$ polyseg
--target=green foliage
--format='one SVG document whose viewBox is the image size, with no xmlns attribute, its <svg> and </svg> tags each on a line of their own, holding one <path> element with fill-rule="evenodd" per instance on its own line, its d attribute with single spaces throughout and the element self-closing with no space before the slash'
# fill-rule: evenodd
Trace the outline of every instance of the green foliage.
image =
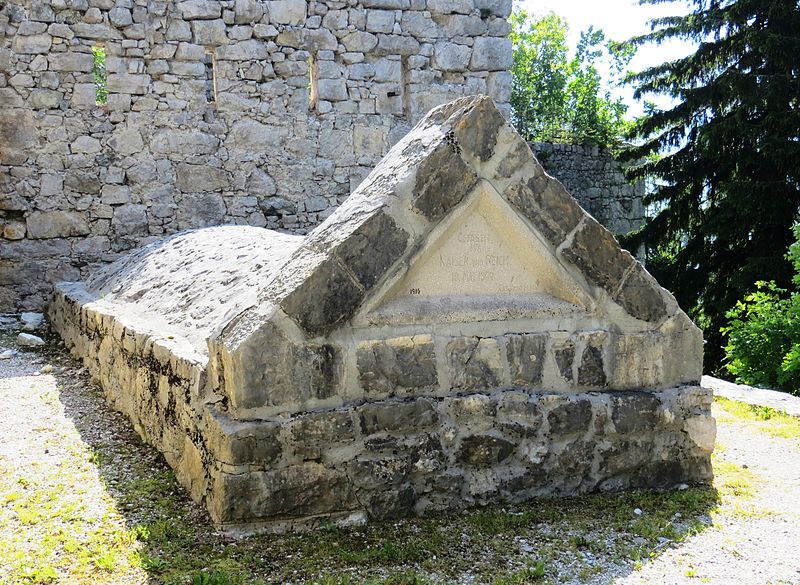
<svg viewBox="0 0 800 585">
<path fill-rule="evenodd" d="M 800 5 L 794 0 L 732 0 L 724 2 L 689 0 L 689 13 L 653 20 L 651 33 L 629 40 L 629 47 L 681 38 L 698 44 L 695 52 L 685 57 L 653 67 L 631 76 L 637 99 L 659 94 L 671 97 L 676 105 L 663 110 L 650 105 L 645 116 L 635 122 L 627 138 L 637 144 L 626 149 L 621 158 L 634 164 L 629 178 L 650 180 L 651 191 L 646 200 L 655 211 L 643 229 L 625 242 L 630 246 L 646 245 L 651 257 L 657 257 L 656 276 L 706 329 L 706 368 L 716 369 L 721 363 L 724 343 L 720 331 L 726 320 L 726 313 L 759 281 L 774 280 L 778 288 L 785 288 L 791 283 L 791 267 L 783 255 L 792 240 L 791 227 L 800 206 L 800 74 L 795 60 L 800 51 Z M 770 310 L 768 299 L 779 293 L 766 290 L 767 295 L 744 301 L 766 317 Z M 687 10 L 685 1 L 665 0 L 675 3 L 678 13 Z M 640 0 L 642 4 L 665 3 L 661 0 Z"/>
<path fill-rule="evenodd" d="M 753 385 L 780 388 L 797 393 L 800 389 L 800 292 L 789 292 L 777 286 L 774 281 L 769 282 L 759 281 L 755 292 L 748 294 L 725 314 L 730 321 L 721 331 L 729 338 L 726 347 L 726 368 L 739 382 Z M 794 283 L 800 287 L 800 225 L 796 225 L 794 231 L 797 241 L 791 246 L 787 255 L 795 270 Z"/>
<path fill-rule="evenodd" d="M 634 53 L 631 47 L 605 42 L 604 32 L 591 28 L 582 33 L 574 58 L 569 59 L 566 38 L 568 26 L 564 19 L 552 13 L 539 18 L 533 18 L 523 11 L 517 11 L 511 15 L 512 30 L 511 37 L 514 47 L 512 101 L 514 127 L 527 140 L 585 143 L 608 146 L 616 142 L 626 126 L 625 114 L 627 109 L 621 99 L 614 99 L 611 95 L 610 87 L 620 75 Z M 610 80 L 604 79 L 596 65 L 606 61 L 610 66 Z"/>
<path fill-rule="evenodd" d="M 94 77 L 96 89 L 96 104 L 107 104 L 107 92 L 106 52 L 103 47 L 96 46 L 92 48 L 93 58 L 93 67 L 92 72 Z"/>
</svg>

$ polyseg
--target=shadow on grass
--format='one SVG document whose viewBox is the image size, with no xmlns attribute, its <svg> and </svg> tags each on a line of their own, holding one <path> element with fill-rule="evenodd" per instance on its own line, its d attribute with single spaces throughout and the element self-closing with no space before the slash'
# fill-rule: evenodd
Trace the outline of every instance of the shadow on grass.
<svg viewBox="0 0 800 585">
<path fill-rule="evenodd" d="M 263 535 L 235 541 L 216 533 L 203 509 L 191 502 L 158 452 L 143 444 L 127 419 L 107 406 L 100 390 L 83 376 L 61 380 L 60 401 L 92 454 L 92 461 L 127 525 L 127 536 L 121 540 L 119 553 L 133 555 L 153 584 L 234 585 L 261 583 L 302 583 L 337 584 L 372 583 L 404 584 L 472 582 L 502 584 L 568 581 L 606 583 L 637 568 L 640 564 L 710 526 L 709 513 L 720 505 L 721 495 L 714 488 L 700 487 L 677 491 L 640 490 L 616 494 L 597 494 L 576 498 L 546 498 L 519 505 L 487 507 L 458 514 L 440 514 L 349 529 L 329 527 L 305 535 Z"/>
</svg>

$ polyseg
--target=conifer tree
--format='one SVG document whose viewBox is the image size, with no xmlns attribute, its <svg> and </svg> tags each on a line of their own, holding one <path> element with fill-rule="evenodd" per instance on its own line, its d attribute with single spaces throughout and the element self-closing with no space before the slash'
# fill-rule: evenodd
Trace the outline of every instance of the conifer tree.
<svg viewBox="0 0 800 585">
<path fill-rule="evenodd" d="M 644 70 L 631 76 L 637 98 L 658 94 L 674 97 L 675 105 L 662 110 L 653 107 L 635 123 L 629 137 L 637 145 L 628 148 L 623 157 L 634 164 L 632 178 L 649 179 L 653 188 L 647 200 L 657 211 L 642 230 L 626 241 L 631 247 L 646 243 L 651 270 L 706 331 L 706 370 L 717 368 L 722 355 L 720 328 L 725 324 L 725 313 L 760 280 L 775 280 L 780 287 L 790 287 L 793 268 L 784 256 L 793 239 L 792 227 L 800 205 L 800 4 L 795 0 L 689 0 L 689 14 L 652 20 L 650 33 L 627 41 L 634 46 L 676 38 L 694 41 L 698 49 L 688 56 Z M 673 3 L 685 10 L 686 2 L 675 0 L 640 0 L 640 4 Z"/>
</svg>

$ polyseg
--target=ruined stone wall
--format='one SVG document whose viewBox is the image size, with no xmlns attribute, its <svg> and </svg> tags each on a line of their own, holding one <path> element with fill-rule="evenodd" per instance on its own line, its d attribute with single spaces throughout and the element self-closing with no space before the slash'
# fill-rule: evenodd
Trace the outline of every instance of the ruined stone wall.
<svg viewBox="0 0 800 585">
<path fill-rule="evenodd" d="M 270 227 L 303 234 L 328 216 L 392 146 L 432 107 L 463 95 L 486 93 L 506 109 L 510 90 L 509 0 L 351 0 L 316 2 L 297 0 L 11 0 L 0 5 L 0 311 L 41 308 L 55 281 L 84 279 L 91 267 L 165 234 L 192 227 L 231 223 Z M 108 104 L 97 106 L 92 51 L 96 46 L 106 50 Z"/>
<path fill-rule="evenodd" d="M 530 144 L 540 162 L 548 173 L 559 179 L 584 208 L 616 236 L 626 234 L 641 227 L 645 221 L 644 194 L 644 182 L 630 183 L 624 177 L 621 166 L 607 150 L 602 150 L 595 146 L 538 142 Z"/>
</svg>

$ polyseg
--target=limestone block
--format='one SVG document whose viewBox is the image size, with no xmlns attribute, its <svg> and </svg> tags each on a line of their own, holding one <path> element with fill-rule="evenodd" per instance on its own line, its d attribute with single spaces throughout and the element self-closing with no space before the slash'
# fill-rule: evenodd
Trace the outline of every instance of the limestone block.
<svg viewBox="0 0 800 585">
<path fill-rule="evenodd" d="M 541 384 L 547 338 L 547 334 L 535 334 L 531 335 L 507 335 L 507 359 L 509 364 L 512 384 L 517 385 L 528 385 L 535 386 Z"/>
<path fill-rule="evenodd" d="M 469 66 L 472 48 L 468 46 L 443 41 L 435 44 L 432 64 L 434 68 L 444 71 L 465 71 Z"/>
<path fill-rule="evenodd" d="M 395 21 L 395 12 L 391 10 L 367 10 L 366 31 L 373 33 L 391 33 L 393 29 Z"/>
<path fill-rule="evenodd" d="M 268 0 L 266 3 L 270 17 L 270 21 L 277 24 L 294 25 L 302 25 L 306 18 L 306 4 L 305 0 Z"/>
<path fill-rule="evenodd" d="M 607 382 L 606 367 L 604 361 L 604 348 L 608 335 L 603 331 L 597 331 L 581 335 L 584 341 L 584 345 L 581 359 L 578 368 L 578 385 L 595 389 L 600 389 L 606 386 Z"/>
<path fill-rule="evenodd" d="M 585 433 L 589 428 L 592 416 L 592 409 L 589 400 L 585 399 L 577 399 L 575 400 L 563 400 L 554 408 L 548 412 L 547 419 L 549 430 L 551 436 L 561 436 L 576 433 Z"/>
<path fill-rule="evenodd" d="M 229 45 L 218 47 L 216 50 L 216 58 L 223 60 L 262 60 L 268 58 L 268 52 L 265 43 L 257 40 L 247 40 Z"/>
<path fill-rule="evenodd" d="M 503 461 L 509 457 L 513 452 L 516 446 L 511 442 L 503 438 L 487 434 L 468 435 L 462 439 L 456 457 L 458 461 L 470 466 L 481 467 L 488 467 Z"/>
<path fill-rule="evenodd" d="M 146 206 L 139 204 L 125 204 L 114 208 L 111 227 L 115 234 L 119 236 L 128 235 L 144 235 L 148 233 L 148 222 L 146 210 Z"/>
<path fill-rule="evenodd" d="M 354 52 L 368 53 L 378 45 L 378 37 L 370 33 L 362 31 L 355 31 L 343 37 L 342 42 L 347 50 L 347 51 Z"/>
<path fill-rule="evenodd" d="M 18 54 L 44 54 L 48 53 L 52 45 L 52 37 L 48 34 L 35 34 L 28 36 L 17 34 L 13 39 L 11 45 L 11 50 Z"/>
<path fill-rule="evenodd" d="M 356 410 L 360 417 L 361 431 L 368 436 L 377 433 L 387 433 L 419 432 L 437 423 L 439 417 L 432 401 L 428 399 L 417 399 L 410 401 L 386 401 L 366 404 Z"/>
<path fill-rule="evenodd" d="M 235 0 L 234 5 L 234 11 L 235 17 L 234 22 L 237 24 L 246 24 L 257 23 L 262 17 L 264 13 L 264 10 L 261 4 L 255 0 Z"/>
<path fill-rule="evenodd" d="M 109 93 L 120 93 L 138 95 L 143 95 L 148 93 L 151 81 L 151 76 L 144 74 L 119 74 L 113 73 L 108 75 L 107 81 L 107 85 Z"/>
<path fill-rule="evenodd" d="M 348 100 L 348 94 L 345 79 L 319 79 L 317 83 L 317 90 L 319 99 L 334 102 Z"/>
<path fill-rule="evenodd" d="M 70 146 L 72 153 L 80 153 L 91 154 L 100 152 L 101 148 L 101 144 L 99 140 L 90 136 L 83 135 L 75 139 Z"/>
<path fill-rule="evenodd" d="M 431 221 L 441 218 L 469 192 L 476 182 L 477 178 L 474 171 L 466 165 L 456 148 L 442 141 L 436 148 L 433 153 L 424 160 L 417 173 L 416 180 L 414 205 L 416 210 Z"/>
<path fill-rule="evenodd" d="M 168 41 L 190 41 L 192 37 L 191 29 L 189 23 L 183 20 L 171 19 L 167 27 L 165 34 L 165 39 Z"/>
<path fill-rule="evenodd" d="M 267 125 L 251 120 L 243 119 L 234 123 L 227 137 L 225 144 L 230 149 L 253 153 L 259 153 L 270 147 L 278 146 L 286 136 L 287 132 L 286 128 Z"/>
<path fill-rule="evenodd" d="M 212 192 L 206 193 L 193 193 L 183 196 L 177 210 L 177 217 L 179 229 L 183 229 L 203 227 L 218 225 L 223 222 L 226 212 L 226 207 L 224 199 L 220 194 Z"/>
<path fill-rule="evenodd" d="M 499 345 L 496 340 L 489 338 L 467 337 L 454 338 L 447 345 L 446 352 L 450 375 L 451 387 L 458 390 L 471 390 L 491 388 L 502 384 L 502 366 Z"/>
<path fill-rule="evenodd" d="M 491 37 L 477 37 L 474 42 L 470 68 L 475 71 L 505 71 L 509 70 L 512 64 L 512 44 L 510 39 Z"/>
<path fill-rule="evenodd" d="M 125 156 L 137 153 L 142 151 L 144 144 L 141 133 L 138 129 L 118 126 L 114 131 L 108 143 L 109 147 L 121 155 Z"/>
<path fill-rule="evenodd" d="M 661 292 L 661 288 L 652 276 L 640 265 L 636 264 L 626 278 L 624 283 L 615 297 L 616 301 L 631 315 L 644 321 L 655 322 L 663 320 L 667 315 L 667 306 Z"/>
<path fill-rule="evenodd" d="M 185 0 L 177 3 L 177 8 L 181 13 L 182 17 L 187 20 L 204 19 L 213 19 L 220 18 L 221 14 L 221 6 L 219 2 L 212 0 Z"/>
<path fill-rule="evenodd" d="M 357 363 L 359 371 L 359 379 L 367 395 L 389 395 L 418 394 L 435 388 L 438 383 L 434 346 L 432 338 L 427 335 L 403 337 L 377 341 L 360 342 L 357 349 Z"/>
<path fill-rule="evenodd" d="M 74 84 L 70 104 L 71 107 L 77 109 L 90 109 L 96 106 L 97 94 L 97 88 L 95 84 L 91 83 L 86 83 L 82 84 Z"/>
<path fill-rule="evenodd" d="M 412 11 L 410 12 L 404 12 L 401 19 L 401 27 L 404 32 L 411 35 L 420 40 L 435 38 L 441 36 L 441 31 L 436 22 L 428 15 L 423 12 Z"/>
<path fill-rule="evenodd" d="M 234 466 L 247 465 L 264 469 L 274 464 L 281 456 L 283 448 L 279 435 L 281 427 L 277 422 L 255 421 L 236 421 L 214 407 L 205 412 L 204 429 L 204 441 L 213 457 L 218 461 Z"/>
<path fill-rule="evenodd" d="M 205 165 L 196 165 L 181 163 L 176 166 L 176 179 L 175 186 L 181 191 L 188 193 L 225 190 L 229 188 L 229 178 L 228 173 L 221 169 Z"/>
<path fill-rule="evenodd" d="M 410 8 L 410 0 L 362 0 L 361 4 L 366 8 L 395 9 L 405 10 Z"/>
<path fill-rule="evenodd" d="M 26 234 L 26 228 L 25 224 L 18 222 L 10 222 L 3 225 L 3 229 L 2 233 L 3 237 L 9 240 L 20 240 L 24 238 Z"/>
<path fill-rule="evenodd" d="M 474 9 L 474 0 L 427 0 L 427 8 L 432 12 L 444 14 L 454 13 L 469 14 Z"/>
<path fill-rule="evenodd" d="M 102 187 L 101 192 L 101 200 L 104 204 L 115 205 L 130 203 L 130 189 L 128 186 L 107 184 Z"/>
<path fill-rule="evenodd" d="M 498 17 L 505 19 L 511 14 L 512 6 L 512 0 L 473 0 L 476 9 L 482 11 L 486 10 Z"/>
<path fill-rule="evenodd" d="M 84 215 L 76 212 L 60 211 L 40 212 L 36 211 L 30 214 L 26 219 L 28 237 L 36 239 L 55 238 L 78 236 L 84 236 L 89 234 L 89 227 Z"/>
<path fill-rule="evenodd" d="M 92 72 L 93 64 L 93 54 L 70 51 L 63 53 L 51 53 L 48 57 L 49 69 L 56 71 L 85 72 Z"/>
<path fill-rule="evenodd" d="M 69 189 L 81 193 L 96 194 L 100 192 L 101 188 L 101 183 L 96 173 L 92 171 L 74 170 L 69 170 L 64 177 L 63 185 Z"/>
<path fill-rule="evenodd" d="M 226 34 L 226 26 L 223 20 L 195 20 L 191 22 L 192 36 L 192 42 L 200 45 L 213 46 L 226 44 L 228 40 Z"/>
<path fill-rule="evenodd" d="M 158 131 L 154 134 L 150 144 L 151 151 L 156 154 L 177 154 L 181 155 L 204 154 L 212 154 L 216 152 L 220 143 L 218 139 L 210 134 L 194 130 L 177 130 L 165 129 Z M 134 137 L 134 143 L 138 142 Z"/>
<path fill-rule="evenodd" d="M 234 410 L 251 409 L 268 406 L 296 410 L 311 401 L 328 399 L 336 393 L 341 375 L 341 356 L 338 349 L 328 344 L 298 344 L 293 342 L 274 324 L 268 323 L 263 326 L 233 353 L 224 352 L 221 357 L 224 371 L 231 373 L 226 377 L 224 392 L 228 395 Z"/>
<path fill-rule="evenodd" d="M 629 434 L 655 428 L 660 421 L 661 404 L 657 397 L 648 392 L 638 391 L 627 393 L 616 393 L 612 398 L 613 405 L 612 418 L 616 431 L 622 434 Z"/>
<path fill-rule="evenodd" d="M 304 460 L 312 460 L 319 459 L 323 453 L 332 447 L 342 446 L 355 441 L 355 428 L 350 411 L 323 411 L 305 415 L 293 421 L 289 426 L 293 453 Z"/>
<path fill-rule="evenodd" d="M 418 41 L 412 37 L 403 35 L 391 34 L 393 35 L 379 34 L 378 38 L 377 53 L 385 55 L 414 55 L 419 54 L 420 49 L 420 45 Z"/>
<path fill-rule="evenodd" d="M 108 12 L 109 20 L 113 25 L 119 28 L 127 27 L 133 23 L 133 18 L 130 10 L 121 6 L 117 6 Z"/>
<path fill-rule="evenodd" d="M 63 97 L 61 93 L 57 91 L 45 89 L 35 89 L 30 94 L 27 102 L 30 107 L 34 109 L 53 109 L 58 107 Z"/>
</svg>

